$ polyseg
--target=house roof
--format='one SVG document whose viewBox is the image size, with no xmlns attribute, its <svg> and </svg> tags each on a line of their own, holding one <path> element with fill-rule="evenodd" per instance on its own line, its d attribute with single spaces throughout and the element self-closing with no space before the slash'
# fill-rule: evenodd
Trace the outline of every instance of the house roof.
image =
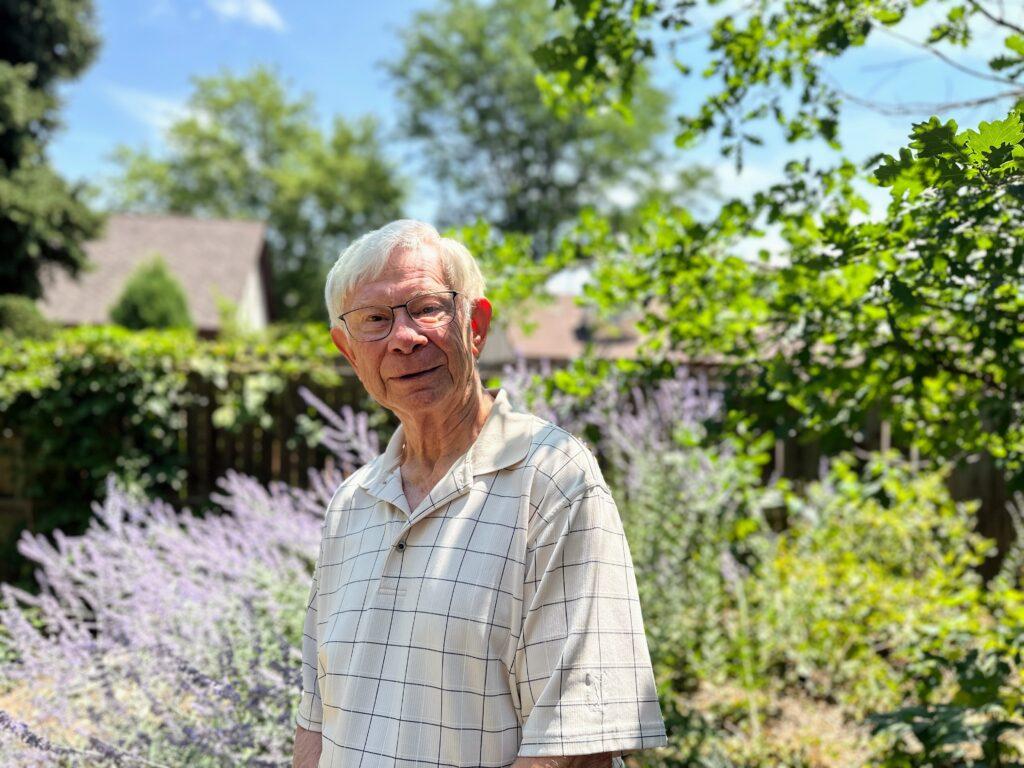
<svg viewBox="0 0 1024 768">
<path fill-rule="evenodd" d="M 181 216 L 126 214 L 116 214 L 109 217 L 100 238 L 85 245 L 91 265 L 74 279 L 61 269 L 43 274 L 44 295 L 38 306 L 45 316 L 65 324 L 109 323 L 109 308 L 119 297 L 126 281 L 139 265 L 159 254 L 164 258 L 169 270 L 183 287 L 193 322 L 199 330 L 219 329 L 220 324 L 216 296 L 222 295 L 236 304 L 241 302 L 247 276 L 258 266 L 263 249 L 266 225 L 258 221 L 199 219 Z"/>
<path fill-rule="evenodd" d="M 493 325 L 480 362 L 498 366 L 522 358 L 528 361 L 546 361 L 556 364 L 568 363 L 583 356 L 589 340 L 593 345 L 592 354 L 598 358 L 615 359 L 637 359 L 643 341 L 637 325 L 642 316 L 640 311 L 622 312 L 611 320 L 602 320 L 593 308 L 578 305 L 574 295 L 554 294 L 551 302 L 529 305 L 522 309 L 520 317 Z M 677 351 L 664 352 L 668 360 L 692 366 L 714 366 L 726 362 L 724 355 L 713 353 L 692 357 Z M 533 325 L 529 332 L 522 326 L 526 323 Z M 496 348 L 488 355 L 488 346 Z"/>
<path fill-rule="evenodd" d="M 635 318 L 620 317 L 616 322 L 600 324 L 594 311 L 576 304 L 575 297 L 570 295 L 554 295 L 552 303 L 543 303 L 530 308 L 521 320 L 534 326 L 529 332 L 522 327 L 522 322 L 510 323 L 506 330 L 508 341 L 515 353 L 531 360 L 568 361 L 582 356 L 589 340 L 593 342 L 595 355 L 606 358 L 631 358 L 636 356 L 639 338 L 635 328 Z"/>
</svg>

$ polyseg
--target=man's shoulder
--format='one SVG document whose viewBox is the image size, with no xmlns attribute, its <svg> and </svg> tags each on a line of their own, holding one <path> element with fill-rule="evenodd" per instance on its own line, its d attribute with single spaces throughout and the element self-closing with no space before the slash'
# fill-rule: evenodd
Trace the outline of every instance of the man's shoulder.
<svg viewBox="0 0 1024 768">
<path fill-rule="evenodd" d="M 576 495 L 592 487 L 606 484 L 594 451 L 582 438 L 547 420 L 534 416 L 536 426 L 526 464 L 534 469 L 533 495 L 536 502 L 546 506 L 570 500 Z"/>
</svg>

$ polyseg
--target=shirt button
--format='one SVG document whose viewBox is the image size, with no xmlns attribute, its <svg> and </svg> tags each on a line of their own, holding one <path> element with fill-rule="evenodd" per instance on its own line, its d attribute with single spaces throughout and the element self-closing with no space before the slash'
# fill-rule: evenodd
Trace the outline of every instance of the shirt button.
<svg viewBox="0 0 1024 768">
<path fill-rule="evenodd" d="M 399 541 L 397 545 L 396 546 L 398 550 L 404 550 L 406 545 L 404 539 L 403 541 Z"/>
</svg>

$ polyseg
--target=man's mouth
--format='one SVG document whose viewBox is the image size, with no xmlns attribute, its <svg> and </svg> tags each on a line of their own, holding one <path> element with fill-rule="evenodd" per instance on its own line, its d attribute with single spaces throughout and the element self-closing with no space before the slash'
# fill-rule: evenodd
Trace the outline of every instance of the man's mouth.
<svg viewBox="0 0 1024 768">
<path fill-rule="evenodd" d="M 440 367 L 440 365 L 421 371 L 397 377 L 396 378 L 400 380 L 414 380 L 418 378 L 424 377 L 428 374 Z"/>
</svg>

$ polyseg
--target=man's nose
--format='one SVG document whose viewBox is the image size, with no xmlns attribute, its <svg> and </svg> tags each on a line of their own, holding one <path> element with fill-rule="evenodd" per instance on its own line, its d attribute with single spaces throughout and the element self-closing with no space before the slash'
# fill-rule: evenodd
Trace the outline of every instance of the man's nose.
<svg viewBox="0 0 1024 768">
<path fill-rule="evenodd" d="M 405 307 L 401 307 L 395 310 L 395 314 L 392 331 L 388 341 L 388 349 L 407 353 L 426 343 L 427 339 L 413 322 Z"/>
</svg>

